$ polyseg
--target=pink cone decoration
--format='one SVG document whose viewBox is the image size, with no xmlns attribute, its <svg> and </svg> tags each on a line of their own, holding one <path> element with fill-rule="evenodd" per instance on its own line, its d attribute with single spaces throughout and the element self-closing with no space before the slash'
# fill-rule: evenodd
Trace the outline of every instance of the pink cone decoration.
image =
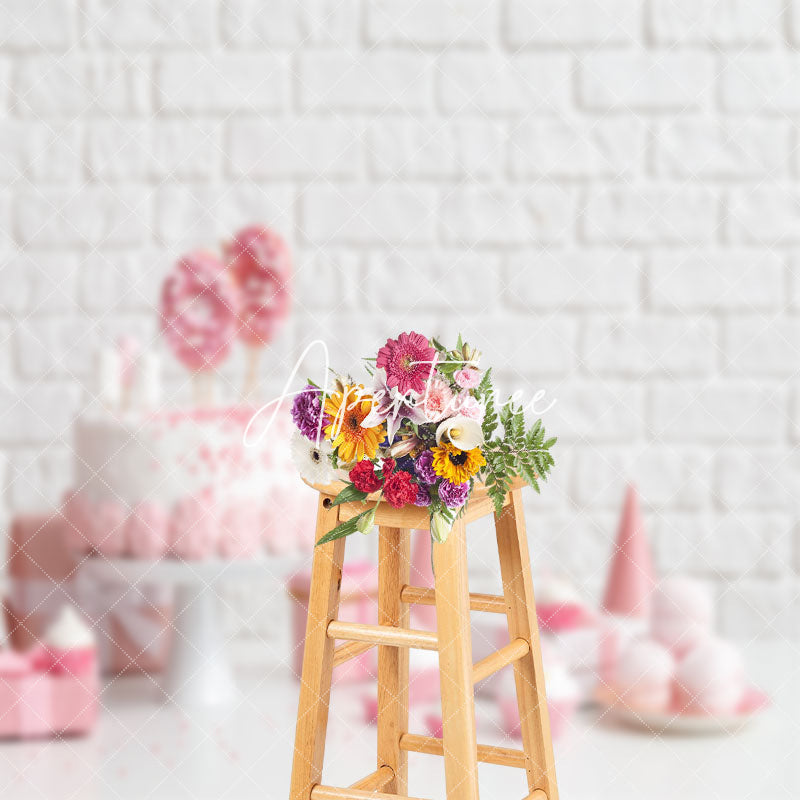
<svg viewBox="0 0 800 800">
<path fill-rule="evenodd" d="M 619 528 L 612 562 L 608 577 L 602 607 L 606 612 L 617 615 L 644 618 L 649 617 L 654 579 L 652 559 L 639 504 L 638 495 L 633 485 L 628 487 Z"/>
</svg>

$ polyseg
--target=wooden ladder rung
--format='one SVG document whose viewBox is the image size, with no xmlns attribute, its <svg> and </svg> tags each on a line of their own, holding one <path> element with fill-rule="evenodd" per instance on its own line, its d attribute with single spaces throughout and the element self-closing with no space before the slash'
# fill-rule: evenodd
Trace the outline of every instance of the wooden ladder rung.
<svg viewBox="0 0 800 800">
<path fill-rule="evenodd" d="M 526 768 L 526 759 L 524 751 L 508 748 L 477 744 L 477 755 L 478 761 L 500 765 L 521 768 Z M 406 733 L 402 735 L 399 743 L 402 750 L 443 756 L 444 752 L 442 739 L 438 738 Z"/>
<path fill-rule="evenodd" d="M 341 788 L 316 784 L 311 791 L 311 800 L 419 800 L 419 798 L 410 798 L 412 797 L 348 788 Z"/>
<path fill-rule="evenodd" d="M 507 665 L 516 661 L 528 654 L 530 650 L 529 644 L 525 639 L 518 638 L 476 663 L 473 668 L 473 683 L 476 684 L 498 671 Z"/>
<path fill-rule="evenodd" d="M 477 593 L 470 593 L 470 609 L 476 611 L 505 614 L 507 610 L 505 599 L 501 596 Z M 407 585 L 401 591 L 401 599 L 404 603 L 427 605 L 435 605 L 435 593 L 433 589 Z"/>
<path fill-rule="evenodd" d="M 368 651 L 375 645 L 368 642 L 352 641 L 340 646 L 335 649 L 334 654 L 333 666 L 336 667 Z"/>
<path fill-rule="evenodd" d="M 375 771 L 356 782 L 352 784 L 349 788 L 358 790 L 375 792 L 382 791 L 395 776 L 394 770 L 389 765 L 383 765 Z"/>
<path fill-rule="evenodd" d="M 328 638 L 360 642 L 367 642 L 373 645 L 378 645 L 415 648 L 429 650 L 438 650 L 438 639 L 436 634 L 432 632 L 399 628 L 391 626 L 373 625 L 345 622 L 334 620 L 329 623 L 327 630 Z"/>
</svg>

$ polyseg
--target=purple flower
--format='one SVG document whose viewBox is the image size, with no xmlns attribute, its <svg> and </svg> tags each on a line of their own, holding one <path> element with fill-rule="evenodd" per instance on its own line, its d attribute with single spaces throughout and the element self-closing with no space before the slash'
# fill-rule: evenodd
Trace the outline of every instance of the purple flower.
<svg viewBox="0 0 800 800">
<path fill-rule="evenodd" d="M 425 450 L 416 459 L 414 468 L 417 475 L 422 482 L 426 484 L 431 485 L 437 481 L 438 477 L 433 469 L 433 454 L 431 450 Z"/>
<path fill-rule="evenodd" d="M 322 421 L 322 429 L 329 421 L 328 416 L 323 414 L 322 407 L 322 392 L 309 384 L 304 390 L 296 395 L 294 399 L 291 412 L 294 423 L 302 434 L 311 441 L 316 441 L 320 427 L 320 416 L 325 417 Z"/>
<path fill-rule="evenodd" d="M 431 505 L 431 500 L 428 488 L 418 484 L 417 491 L 417 496 L 414 502 L 415 505 L 421 507 L 427 507 Z"/>
<path fill-rule="evenodd" d="M 397 468 L 411 473 L 413 476 L 414 472 L 414 459 L 410 456 L 407 455 L 397 458 L 396 462 Z"/>
<path fill-rule="evenodd" d="M 448 508 L 458 508 L 464 505 L 469 495 L 470 490 L 470 486 L 469 482 L 459 483 L 453 483 L 443 479 L 438 488 L 439 496 Z"/>
</svg>

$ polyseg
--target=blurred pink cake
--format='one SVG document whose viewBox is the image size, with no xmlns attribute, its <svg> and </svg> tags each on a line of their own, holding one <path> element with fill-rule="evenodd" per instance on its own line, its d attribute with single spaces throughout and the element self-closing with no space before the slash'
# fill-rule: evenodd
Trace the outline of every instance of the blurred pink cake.
<svg viewBox="0 0 800 800">
<path fill-rule="evenodd" d="M 74 425 L 75 490 L 68 495 L 64 506 L 73 548 L 83 552 L 97 552 L 107 556 L 153 559 L 168 555 L 189 560 L 252 557 L 265 547 L 272 552 L 288 552 L 312 547 L 311 536 L 301 537 L 299 531 L 313 531 L 313 503 L 308 504 L 309 489 L 294 479 L 289 464 L 289 414 L 279 414 L 262 443 L 249 448 L 244 442 L 246 429 L 256 409 L 245 405 L 228 407 L 156 410 L 106 408 L 84 414 Z M 270 415 L 263 414 L 259 418 L 264 424 Z M 253 430 L 249 433 L 256 441 L 259 433 Z"/>
<path fill-rule="evenodd" d="M 64 504 L 71 546 L 78 551 L 145 559 L 169 556 L 188 560 L 251 558 L 265 547 L 276 554 L 311 549 L 315 493 L 296 479 L 290 456 L 291 423 L 287 411 L 269 403 L 259 414 L 257 361 L 258 349 L 271 340 L 289 309 L 288 285 L 291 261 L 287 245 L 278 233 L 262 226 L 249 226 L 236 234 L 224 261 L 211 252 L 195 251 L 180 257 L 163 284 L 160 312 L 161 326 L 167 346 L 190 373 L 195 403 L 187 408 L 162 402 L 159 353 L 142 350 L 131 336 L 99 351 L 88 407 L 74 425 L 75 483 Z M 215 391 L 224 378 L 216 372 L 239 339 L 247 345 L 249 365 L 244 391 L 232 395 L 247 403 L 218 404 Z"/>
</svg>

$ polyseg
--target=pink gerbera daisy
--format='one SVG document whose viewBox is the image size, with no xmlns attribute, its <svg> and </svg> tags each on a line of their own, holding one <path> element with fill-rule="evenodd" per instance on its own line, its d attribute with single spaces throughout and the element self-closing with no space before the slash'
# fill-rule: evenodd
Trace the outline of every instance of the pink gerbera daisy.
<svg viewBox="0 0 800 800">
<path fill-rule="evenodd" d="M 389 339 L 377 354 L 376 367 L 385 369 L 389 388 L 396 388 L 403 396 L 411 392 L 422 393 L 433 368 L 433 362 L 436 352 L 424 335 L 413 332 L 401 333 L 397 339 Z"/>
</svg>

